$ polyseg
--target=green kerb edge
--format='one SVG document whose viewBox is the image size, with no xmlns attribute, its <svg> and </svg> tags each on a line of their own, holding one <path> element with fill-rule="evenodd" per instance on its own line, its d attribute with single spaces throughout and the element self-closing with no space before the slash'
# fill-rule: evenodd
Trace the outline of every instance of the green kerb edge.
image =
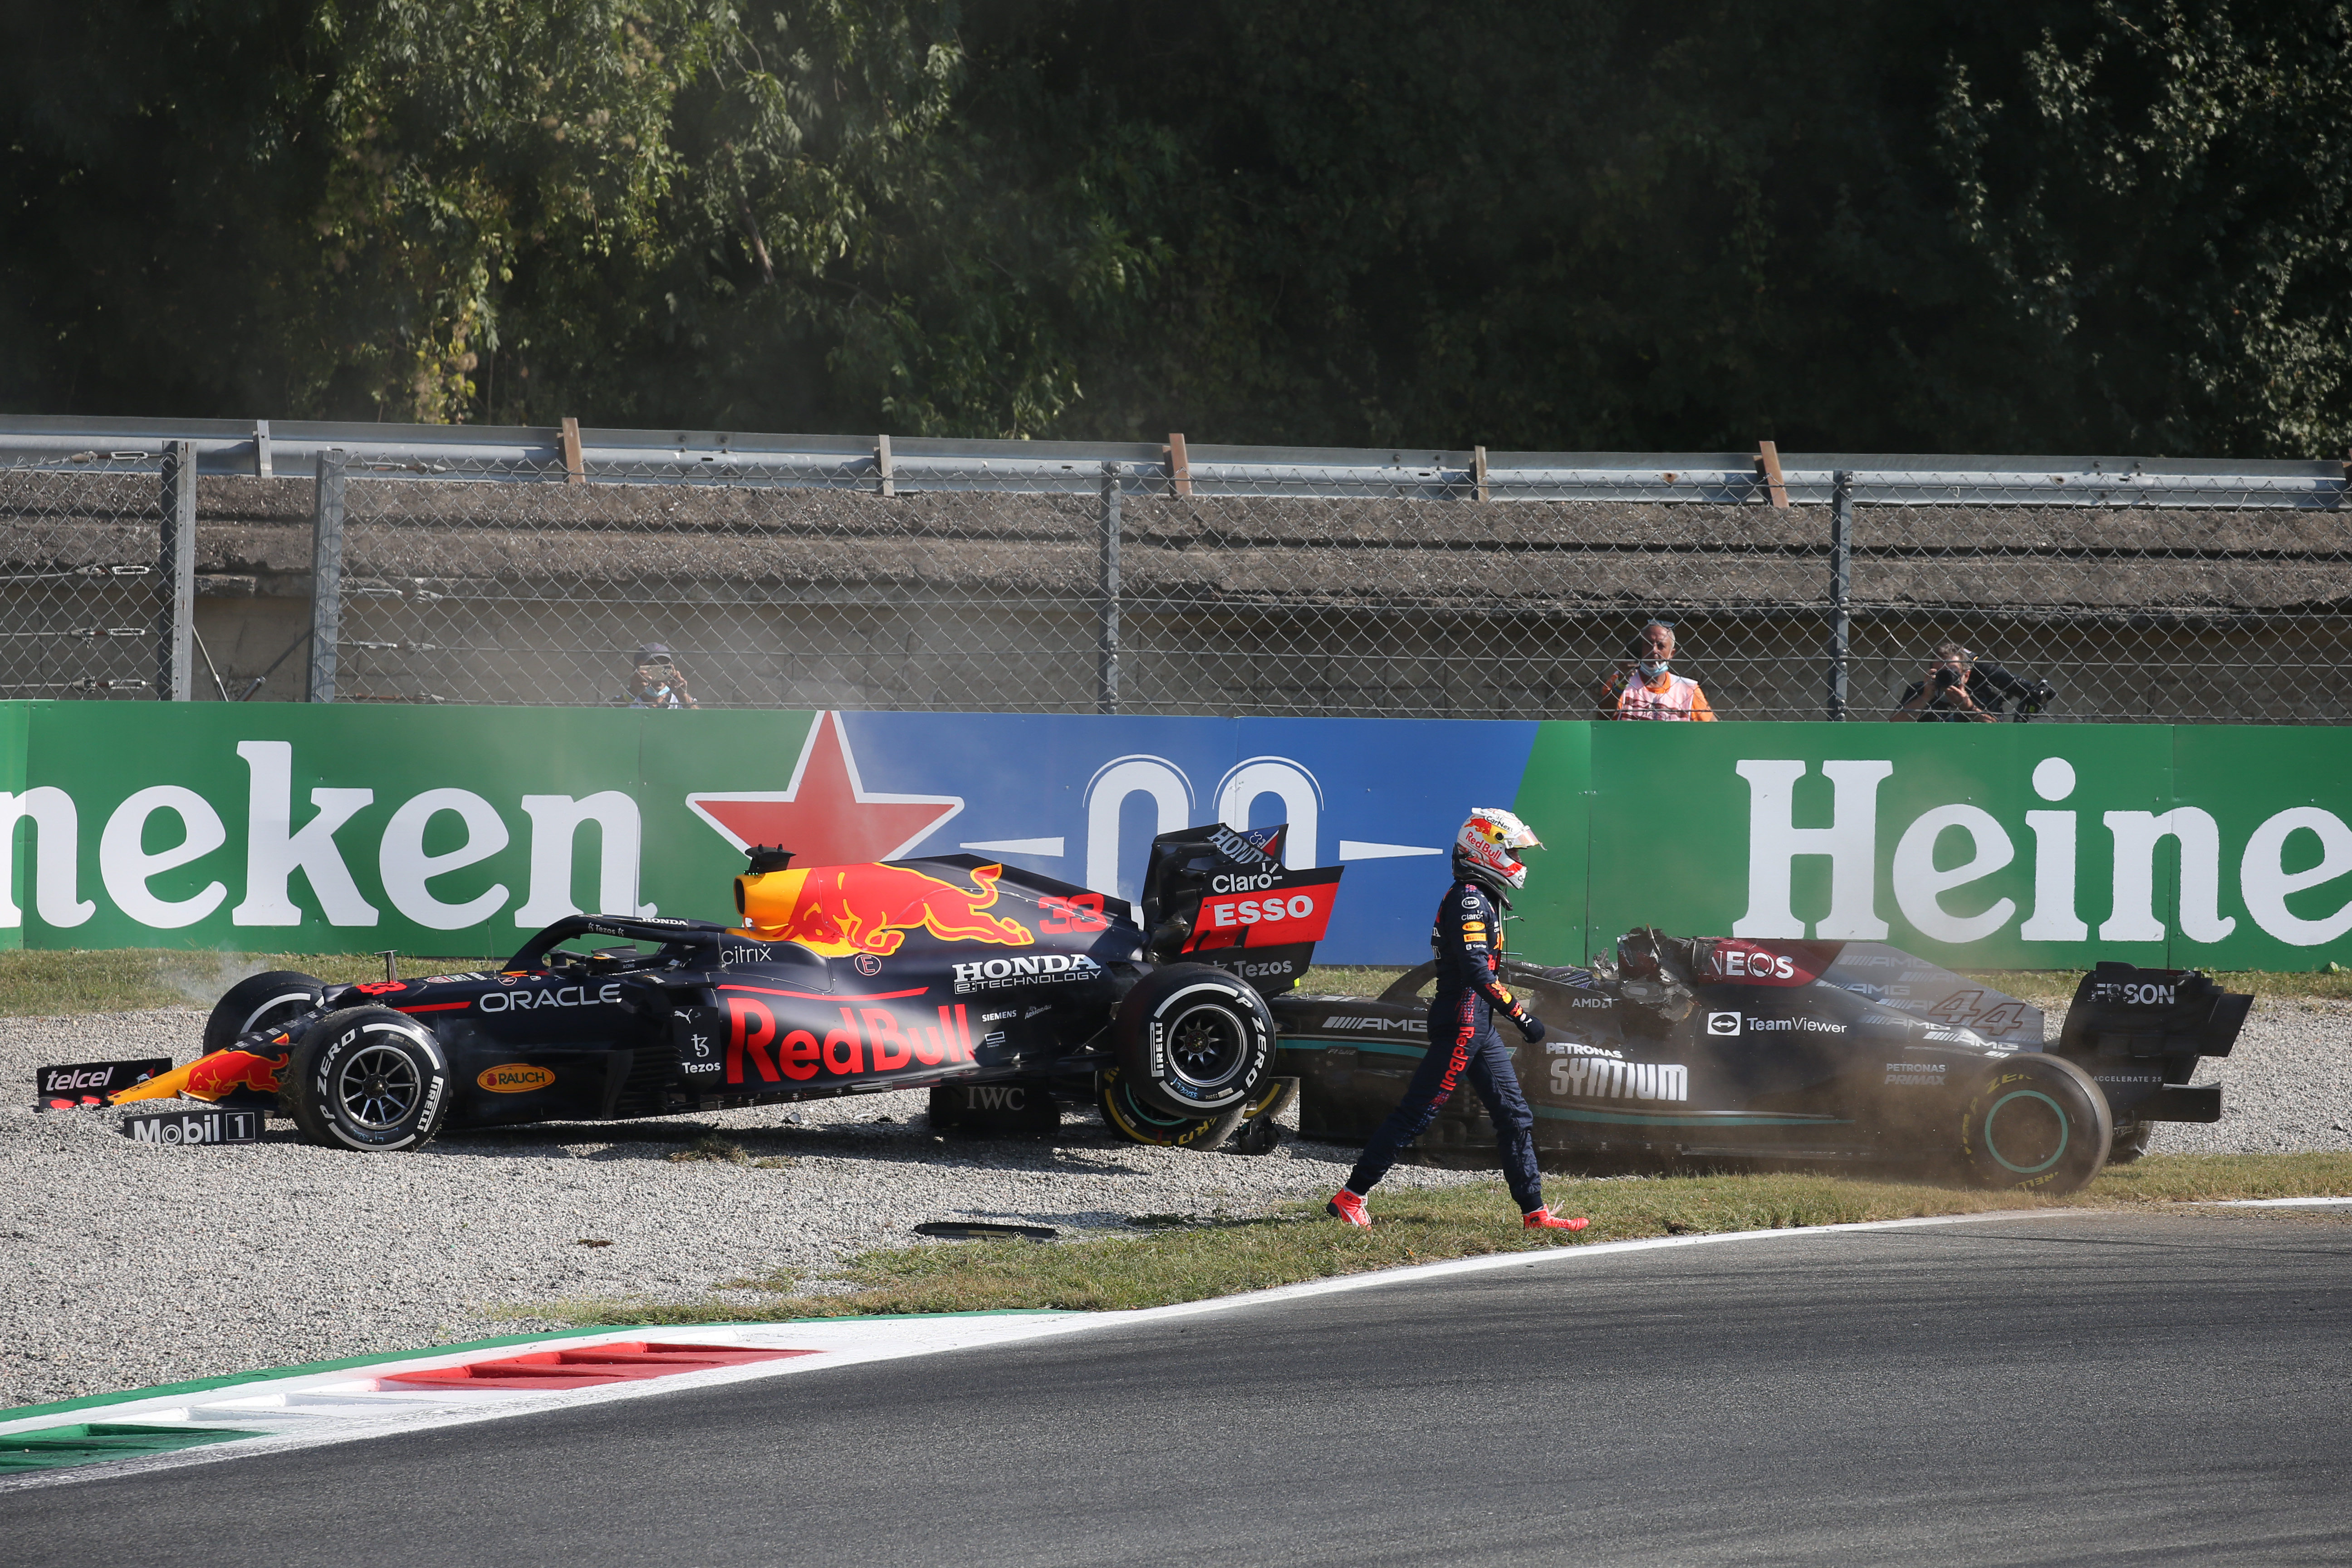
<svg viewBox="0 0 2352 1568">
<path fill-rule="evenodd" d="M 268 1435 L 253 1431 L 94 1422 L 46 1428 L 0 1437 L 0 1476 L 30 1471 L 58 1468 L 174 1452 L 191 1447 Z"/>
</svg>

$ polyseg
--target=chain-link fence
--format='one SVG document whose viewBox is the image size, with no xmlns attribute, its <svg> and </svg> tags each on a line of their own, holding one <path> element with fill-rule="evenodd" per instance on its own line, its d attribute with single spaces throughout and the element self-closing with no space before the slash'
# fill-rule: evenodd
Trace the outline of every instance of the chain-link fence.
<svg viewBox="0 0 2352 1568">
<path fill-rule="evenodd" d="M 0 700 L 42 698 L 151 699 L 170 689 L 171 672 L 159 669 L 159 649 L 169 637 L 174 609 L 160 563 L 176 477 L 164 475 L 159 453 L 90 454 L 79 464 L 60 468 L 26 465 L 0 471 Z"/>
<path fill-rule="evenodd" d="M 2352 645 L 2352 535 L 2341 465 L 2051 462 L 1717 454 L 1683 458 L 1301 452 L 1192 447 L 1065 447 L 1017 443 L 747 442 L 602 432 L 419 433 L 361 426 L 314 435 L 278 471 L 213 430 L 197 484 L 192 583 L 175 596 L 167 563 L 143 576 L 93 576 L 161 561 L 173 485 L 161 454 L 21 457 L 0 479 L 0 523 L 11 530 L 4 695 L 77 695 L 73 681 L 159 679 L 173 603 L 192 603 L 192 697 L 592 705 L 691 700 L 699 706 L 1486 718 L 1591 717 L 1647 621 L 1672 625 L 1675 673 L 1695 678 L 1723 719 L 1877 719 L 1896 709 L 1947 641 L 1974 650 L 1986 706 L 2072 721 L 2347 722 L 2335 672 Z"/>
</svg>

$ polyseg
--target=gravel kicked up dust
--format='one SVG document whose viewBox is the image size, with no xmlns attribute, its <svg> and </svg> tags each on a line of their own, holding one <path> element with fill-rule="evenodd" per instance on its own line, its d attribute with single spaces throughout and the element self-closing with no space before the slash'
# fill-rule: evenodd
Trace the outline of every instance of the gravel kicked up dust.
<svg viewBox="0 0 2352 1568">
<path fill-rule="evenodd" d="M 442 1137 L 419 1155 L 365 1156 L 305 1146 L 278 1120 L 258 1146 L 188 1148 L 133 1143 L 112 1111 L 36 1113 L 27 1107 L 33 1071 L 44 1063 L 192 1054 L 205 1015 L 173 1009 L 121 1015 L 0 1020 L 0 1082 L 18 1086 L 0 1114 L 0 1406 L 530 1330 L 484 1309 L 574 1299 L 727 1300 L 726 1281 L 780 1268 L 814 1283 L 852 1253 L 914 1242 L 909 1227 L 927 1219 L 984 1219 L 1054 1226 L 1076 1236 L 1118 1231 L 1139 1215 L 1250 1215 L 1278 1200 L 1325 1195 L 1344 1177 L 1353 1150 L 1297 1142 L 1259 1158 L 1146 1149 L 1114 1140 L 1089 1119 L 1071 1118 L 1055 1142 L 938 1139 L 928 1130 L 920 1093 L 879 1095 L 624 1123 L 561 1124 Z M 2207 1063 L 2200 1079 L 2225 1085 L 2222 1122 L 2159 1127 L 2156 1152 L 2352 1150 L 2352 1003 L 2263 1001 L 2230 1059 Z M 1492 1173 L 1402 1165 L 1391 1182 L 1430 1186 L 1486 1181 Z M 671 1160 L 706 1132 L 719 1133 L 755 1163 Z"/>
</svg>

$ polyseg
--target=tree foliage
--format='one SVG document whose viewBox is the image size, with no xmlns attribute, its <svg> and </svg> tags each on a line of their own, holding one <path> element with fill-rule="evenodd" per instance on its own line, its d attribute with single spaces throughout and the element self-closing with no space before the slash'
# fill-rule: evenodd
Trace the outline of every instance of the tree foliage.
<svg viewBox="0 0 2352 1568">
<path fill-rule="evenodd" d="M 2317 455 L 2352 442 L 2345 241 L 2352 28 L 2343 6 L 2239 1 L 1858 7 L 1819 1 L 1143 0 L 26 0 L 0 13 L 0 404 L 21 411 L 357 417 L 1028 436 L 1582 449 L 1845 448 Z"/>
</svg>

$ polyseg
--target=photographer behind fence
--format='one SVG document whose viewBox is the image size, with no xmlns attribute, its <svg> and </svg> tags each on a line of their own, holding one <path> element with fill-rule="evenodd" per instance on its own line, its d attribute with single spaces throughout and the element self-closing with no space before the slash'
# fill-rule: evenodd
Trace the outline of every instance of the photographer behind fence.
<svg viewBox="0 0 2352 1568">
<path fill-rule="evenodd" d="M 693 709 L 700 706 L 688 691 L 685 672 L 675 663 L 672 652 L 666 645 L 652 642 L 639 647 L 626 692 L 629 708 Z"/>
<path fill-rule="evenodd" d="M 1959 643 L 1938 643 L 1925 679 L 1907 687 L 1897 708 L 1888 715 L 1891 721 L 1995 722 L 2007 716 L 2020 722 L 2044 710 L 2056 692 L 2048 681 L 2021 678 L 1995 664 L 1978 662 L 1975 654 Z M 2007 715 L 2003 710 L 2011 700 L 2018 704 L 2015 715 Z"/>
<path fill-rule="evenodd" d="M 1632 641 L 1625 658 L 1601 683 L 1596 717 L 1604 720 L 1631 720 L 1711 721 L 1716 718 L 1697 681 L 1670 673 L 1676 643 L 1673 624 L 1652 619 Z"/>
</svg>

